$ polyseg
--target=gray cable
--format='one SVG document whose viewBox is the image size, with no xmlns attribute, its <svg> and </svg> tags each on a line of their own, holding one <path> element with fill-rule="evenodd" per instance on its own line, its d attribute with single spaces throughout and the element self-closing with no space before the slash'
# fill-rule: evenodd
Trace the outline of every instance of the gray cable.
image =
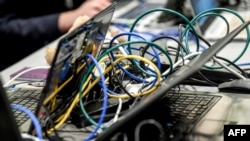
<svg viewBox="0 0 250 141">
<path fill-rule="evenodd" d="M 221 66 L 233 74 L 241 79 L 246 80 L 246 77 L 245 77 L 236 71 L 232 69 L 226 65 L 224 64 L 219 60 L 215 57 L 213 57 L 213 60 Z"/>
</svg>

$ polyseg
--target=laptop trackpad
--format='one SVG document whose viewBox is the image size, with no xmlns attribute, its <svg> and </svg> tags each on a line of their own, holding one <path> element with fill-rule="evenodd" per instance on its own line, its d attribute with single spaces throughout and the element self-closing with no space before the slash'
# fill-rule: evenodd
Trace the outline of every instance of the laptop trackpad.
<svg viewBox="0 0 250 141">
<path fill-rule="evenodd" d="M 223 131 L 224 126 L 225 122 L 226 121 L 214 120 L 210 119 L 207 119 L 203 120 L 200 124 L 199 123 L 195 129 L 195 132 L 201 134 L 210 136 L 212 135 L 216 135 L 216 134 L 218 135 L 222 133 Z"/>
</svg>

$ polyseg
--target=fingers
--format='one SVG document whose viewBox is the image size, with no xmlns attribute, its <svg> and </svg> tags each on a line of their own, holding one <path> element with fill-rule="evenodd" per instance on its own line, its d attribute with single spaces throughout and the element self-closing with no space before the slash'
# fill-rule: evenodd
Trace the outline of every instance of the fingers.
<svg viewBox="0 0 250 141">
<path fill-rule="evenodd" d="M 101 1 L 97 0 L 95 0 L 101 3 L 100 5 L 101 5 L 103 9 L 104 9 L 110 5 L 111 4 L 110 0 L 99 0 Z"/>
<path fill-rule="evenodd" d="M 111 3 L 110 0 L 93 0 L 89 1 L 93 3 L 92 4 L 96 7 L 94 8 L 98 10 L 98 12 L 99 12 L 103 10 L 108 7 Z"/>
<path fill-rule="evenodd" d="M 55 55 L 56 49 L 55 47 L 47 47 L 45 53 L 45 58 L 48 64 L 51 65 L 53 61 Z"/>
<path fill-rule="evenodd" d="M 90 17 L 85 15 L 81 16 L 79 16 L 74 22 L 72 26 L 69 30 L 69 32 L 75 29 L 90 19 Z"/>
</svg>

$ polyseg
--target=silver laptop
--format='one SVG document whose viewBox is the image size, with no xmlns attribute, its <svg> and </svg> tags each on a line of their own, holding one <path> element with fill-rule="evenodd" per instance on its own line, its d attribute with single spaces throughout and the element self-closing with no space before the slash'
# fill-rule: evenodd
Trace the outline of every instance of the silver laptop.
<svg viewBox="0 0 250 141">
<path fill-rule="evenodd" d="M 117 4 L 116 8 L 112 21 L 114 23 L 132 23 L 139 15 L 148 10 L 161 7 L 164 7 L 167 0 L 157 0 L 151 1 L 153 0 L 117 0 Z M 156 12 L 151 14 L 150 15 L 150 16 L 145 17 L 145 21 L 148 21 L 157 17 L 160 15 L 160 12 Z"/>
<path fill-rule="evenodd" d="M 140 131 L 143 125 L 154 125 L 152 126 L 148 126 L 158 130 L 154 130 L 150 128 L 148 132 L 144 131 L 144 133 L 150 133 L 149 135 L 140 133 L 140 138 L 155 136 L 157 140 L 192 141 L 200 140 L 201 141 L 223 141 L 223 133 L 224 125 L 231 124 L 250 124 L 250 94 L 233 93 L 211 92 L 211 88 L 204 92 L 192 91 L 186 92 L 172 91 L 173 88 L 188 78 L 201 69 L 201 67 L 217 53 L 246 27 L 250 22 L 247 22 L 226 36 L 220 39 L 214 44 L 197 57 L 192 60 L 186 65 L 182 67 L 162 81 L 161 86 L 153 93 L 141 101 L 131 110 L 130 110 L 125 114 L 115 123 L 97 137 L 96 141 L 108 140 L 113 137 L 117 136 L 121 134 L 130 139 L 138 138 Z M 168 94 L 172 94 L 175 100 L 180 100 L 179 93 L 183 93 L 182 97 L 186 97 L 189 95 L 193 95 L 187 99 L 192 101 L 184 110 L 179 110 L 179 114 L 184 114 L 187 110 L 192 111 L 186 116 L 184 116 L 185 120 L 181 120 L 170 129 L 172 123 L 168 121 L 175 120 L 179 116 L 171 116 L 174 111 L 171 112 L 171 108 L 163 108 L 166 107 L 171 106 L 170 102 L 165 102 L 161 103 L 162 98 L 170 99 Z M 210 108 L 205 113 L 199 112 L 192 113 L 194 109 L 199 107 L 194 107 L 195 103 L 196 102 L 200 103 L 201 109 Z M 203 114 L 195 123 L 189 123 L 186 119 L 191 119 L 198 114 Z M 179 101 L 180 103 L 175 103 L 176 110 L 181 109 L 180 105 L 188 101 Z M 200 98 L 195 101 L 191 98 L 197 96 L 205 97 L 205 101 Z M 212 99 L 213 100 L 212 105 L 203 107 L 206 104 Z"/>
<path fill-rule="evenodd" d="M 200 19 L 199 22 L 198 29 L 206 39 L 216 40 L 224 36 L 225 36 L 227 30 L 227 26 L 223 19 L 217 16 L 207 16 L 205 17 Z M 222 7 L 231 9 L 238 13 L 239 15 L 243 17 L 244 20 L 247 21 L 250 19 L 250 12 L 249 8 L 243 9 L 241 8 L 241 4 L 240 4 L 236 6 L 227 6 L 229 5 L 224 6 L 216 0 L 190 0 L 190 2 L 191 10 L 194 16 L 195 16 L 207 10 L 214 8 L 218 8 Z M 229 24 L 230 30 L 231 31 L 241 24 L 243 23 L 241 22 L 239 18 L 234 15 L 230 13 L 225 11 L 217 12 L 226 18 Z M 234 39 L 239 39 L 244 40 L 247 38 L 247 34 L 246 30 L 244 30 Z M 250 2 L 246 2 L 249 3 L 250 3 Z"/>
</svg>

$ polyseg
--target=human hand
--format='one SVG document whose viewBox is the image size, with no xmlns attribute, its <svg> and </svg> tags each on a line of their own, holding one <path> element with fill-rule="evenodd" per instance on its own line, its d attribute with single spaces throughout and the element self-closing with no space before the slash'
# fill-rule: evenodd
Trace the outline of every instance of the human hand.
<svg viewBox="0 0 250 141">
<path fill-rule="evenodd" d="M 45 58 L 48 64 L 51 65 L 55 55 L 56 51 L 56 47 L 47 47 L 45 51 Z M 72 26 L 69 30 L 68 32 L 69 32 L 75 29 L 79 26 L 84 23 L 90 19 L 91 18 L 85 15 L 81 16 L 79 16 L 74 22 Z"/>
<path fill-rule="evenodd" d="M 77 27 L 81 25 L 90 19 L 90 17 L 85 15 L 81 16 L 80 16 L 76 19 L 71 27 L 68 32 L 72 31 L 77 28 Z"/>
<path fill-rule="evenodd" d="M 76 12 L 80 14 L 78 15 L 86 15 L 90 17 L 92 17 L 97 14 L 103 10 L 111 4 L 111 0 L 88 0 L 86 1 L 76 9 Z"/>
</svg>

